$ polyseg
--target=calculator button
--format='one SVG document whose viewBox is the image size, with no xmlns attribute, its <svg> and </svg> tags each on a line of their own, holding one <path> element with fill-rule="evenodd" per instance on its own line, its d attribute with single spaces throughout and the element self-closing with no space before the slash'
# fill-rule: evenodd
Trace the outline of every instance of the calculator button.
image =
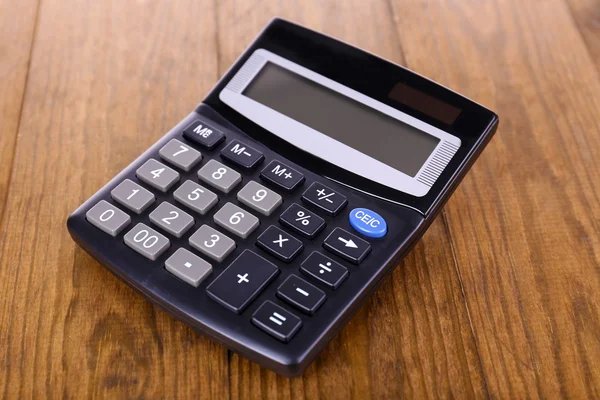
<svg viewBox="0 0 600 400">
<path fill-rule="evenodd" d="M 201 153 L 187 145 L 176 139 L 172 139 L 164 146 L 159 151 L 161 158 L 178 167 L 186 171 L 188 171 L 202 159 Z"/>
<path fill-rule="evenodd" d="M 315 251 L 302 263 L 300 271 L 306 275 L 311 277 L 333 289 L 338 288 L 348 275 L 348 271 L 345 267 L 322 254 L 319 252 Z"/>
<path fill-rule="evenodd" d="M 304 175 L 292 168 L 276 160 L 272 160 L 261 172 L 260 177 L 265 180 L 289 192 L 290 192 L 297 188 L 305 180 Z"/>
<path fill-rule="evenodd" d="M 249 250 L 246 250 L 231 263 L 232 264 L 208 286 L 207 291 L 208 296 L 230 310 L 238 314 L 242 312 L 248 305 L 276 276 L 279 272 L 278 268 L 268 261 Z"/>
<path fill-rule="evenodd" d="M 387 225 L 385 219 L 375 212 L 365 208 L 354 208 L 349 214 L 349 222 L 353 229 L 364 236 L 372 238 L 380 238 L 386 235 L 387 231 Z"/>
<path fill-rule="evenodd" d="M 302 251 L 303 247 L 302 242 L 284 231 L 274 226 L 271 226 L 257 238 L 257 246 L 268 252 L 281 260 L 289 263 Z"/>
<path fill-rule="evenodd" d="M 237 206 L 228 202 L 213 216 L 215 223 L 221 226 L 227 230 L 245 239 L 259 226 L 259 221 L 257 217 Z"/>
<path fill-rule="evenodd" d="M 314 182 L 302 195 L 302 200 L 305 202 L 313 205 L 324 211 L 331 216 L 335 216 L 346 206 L 347 202 L 346 197 L 318 182 Z"/>
<path fill-rule="evenodd" d="M 279 340 L 285 343 L 289 342 L 291 338 L 295 335 L 302 325 L 302 323 L 300 319 L 286 310 L 270 301 L 266 300 L 252 316 L 252 323 L 267 333 Z"/>
<path fill-rule="evenodd" d="M 254 167 L 262 161 L 264 157 L 262 153 L 238 140 L 232 140 L 229 144 L 224 147 L 221 152 L 221 157 L 222 157 L 244 168 L 249 169 Z"/>
<path fill-rule="evenodd" d="M 207 256 L 221 263 L 236 247 L 235 241 L 211 227 L 207 225 L 202 225 L 189 239 L 190 245 Z"/>
<path fill-rule="evenodd" d="M 154 202 L 155 198 L 154 194 L 144 188 L 136 183 L 128 179 L 126 179 L 111 191 L 111 197 L 116 201 L 130 210 L 138 214 L 142 213 L 148 206 Z"/>
<path fill-rule="evenodd" d="M 179 173 L 163 164 L 153 159 L 150 159 L 136 170 L 136 175 L 140 180 L 161 191 L 164 192 L 168 191 L 179 179 Z"/>
<path fill-rule="evenodd" d="M 155 210 L 150 213 L 149 217 L 152 222 L 169 233 L 179 238 L 190 228 L 194 225 L 194 218 L 178 208 L 167 202 L 162 202 Z"/>
<path fill-rule="evenodd" d="M 167 259 L 165 263 L 165 268 L 170 272 L 185 282 L 197 288 L 203 280 L 211 274 L 212 270 L 212 266 L 207 262 L 184 248 L 179 248 L 176 252 Z"/>
<path fill-rule="evenodd" d="M 124 237 L 125 244 L 143 256 L 151 260 L 155 260 L 165 251 L 170 247 L 170 241 L 164 236 L 158 232 L 142 223 L 138 223 L 135 227 L 128 232 Z"/>
<path fill-rule="evenodd" d="M 257 211 L 267 216 L 271 214 L 278 206 L 282 204 L 282 197 L 273 191 L 254 181 L 250 181 L 238 192 L 237 197 L 240 202 Z"/>
<path fill-rule="evenodd" d="M 285 301 L 293 306 L 310 315 L 314 314 L 318 308 L 322 305 L 326 298 L 325 293 L 324 292 L 295 275 L 290 275 L 279 287 L 277 290 L 277 295 Z"/>
<path fill-rule="evenodd" d="M 241 182 L 241 175 L 237 172 L 221 163 L 215 160 L 211 160 L 198 171 L 198 176 L 201 180 L 222 191 L 228 193 L 238 184 Z"/>
<path fill-rule="evenodd" d="M 122 231 L 131 221 L 130 216 L 116 207 L 104 200 L 102 200 L 89 210 L 86 214 L 87 221 L 106 233 L 114 237 Z"/>
<path fill-rule="evenodd" d="M 222 131 L 211 124 L 207 123 L 204 121 L 197 120 L 184 129 L 183 135 L 188 139 L 203 146 L 210 150 L 216 147 L 225 137 Z"/>
<path fill-rule="evenodd" d="M 287 208 L 281 215 L 279 220 L 282 224 L 304 236 L 310 239 L 314 238 L 326 225 L 324 220 L 314 213 L 295 203 Z"/>
<path fill-rule="evenodd" d="M 371 250 L 370 244 L 364 240 L 340 228 L 335 228 L 325 240 L 322 246 L 329 251 L 357 265 L 364 259 Z"/>
<path fill-rule="evenodd" d="M 182 204 L 183 204 L 202 215 L 206 214 L 218 201 L 217 195 L 204 187 L 190 180 L 188 180 L 173 192 L 175 200 Z"/>
</svg>

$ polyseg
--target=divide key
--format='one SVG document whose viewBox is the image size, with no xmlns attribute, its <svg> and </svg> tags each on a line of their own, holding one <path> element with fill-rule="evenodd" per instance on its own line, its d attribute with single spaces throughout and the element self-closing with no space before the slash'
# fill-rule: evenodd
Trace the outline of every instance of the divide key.
<svg viewBox="0 0 600 400">
<path fill-rule="evenodd" d="M 324 248 L 333 253 L 357 265 L 366 257 L 371 250 L 371 245 L 364 240 L 340 228 L 335 228 L 325 240 L 323 244 Z"/>
</svg>

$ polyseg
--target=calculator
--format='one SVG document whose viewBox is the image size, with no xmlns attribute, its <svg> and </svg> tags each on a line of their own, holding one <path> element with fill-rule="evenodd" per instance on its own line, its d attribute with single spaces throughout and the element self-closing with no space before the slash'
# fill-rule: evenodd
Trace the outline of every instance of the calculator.
<svg viewBox="0 0 600 400">
<path fill-rule="evenodd" d="M 70 215 L 67 225 L 73 239 L 102 265 L 163 309 L 228 348 L 284 376 L 297 376 L 302 372 L 421 237 L 496 131 L 499 119 L 492 111 L 414 72 L 332 38 L 279 18 L 271 21 L 196 109 Z"/>
</svg>

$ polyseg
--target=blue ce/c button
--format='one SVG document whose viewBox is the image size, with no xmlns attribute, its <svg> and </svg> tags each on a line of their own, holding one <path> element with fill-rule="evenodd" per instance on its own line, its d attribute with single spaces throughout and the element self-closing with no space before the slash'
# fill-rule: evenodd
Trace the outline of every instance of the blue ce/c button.
<svg viewBox="0 0 600 400">
<path fill-rule="evenodd" d="M 351 211 L 349 215 L 349 220 L 350 224 L 356 231 L 365 236 L 372 238 L 380 238 L 386 235 L 387 231 L 387 225 L 385 220 L 380 215 L 375 212 L 365 208 L 356 208 Z"/>
</svg>

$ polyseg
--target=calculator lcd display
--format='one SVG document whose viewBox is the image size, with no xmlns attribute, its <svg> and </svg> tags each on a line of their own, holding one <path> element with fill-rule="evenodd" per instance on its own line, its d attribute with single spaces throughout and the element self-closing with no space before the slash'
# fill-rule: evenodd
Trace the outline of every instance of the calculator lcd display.
<svg viewBox="0 0 600 400">
<path fill-rule="evenodd" d="M 416 175 L 439 143 L 439 139 L 317 83 L 268 61 L 244 91 L 244 95 L 266 106 L 392 167 L 412 177 Z"/>
</svg>

